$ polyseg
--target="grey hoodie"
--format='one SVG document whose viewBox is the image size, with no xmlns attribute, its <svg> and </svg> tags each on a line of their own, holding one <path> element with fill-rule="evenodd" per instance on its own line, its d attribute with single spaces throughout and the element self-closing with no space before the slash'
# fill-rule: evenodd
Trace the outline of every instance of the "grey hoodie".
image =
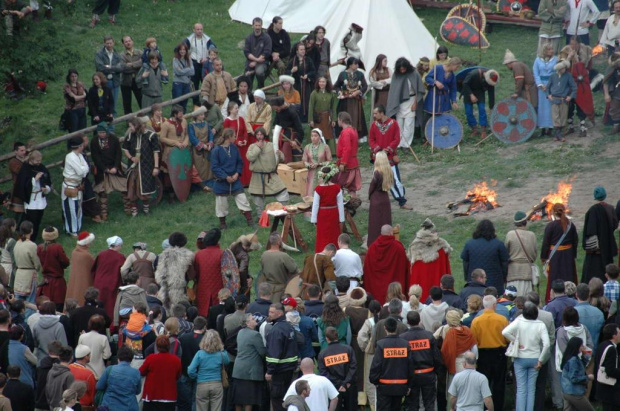
<svg viewBox="0 0 620 411">
<path fill-rule="evenodd" d="M 579 323 L 577 326 L 563 326 L 558 328 L 557 332 L 555 350 L 556 369 L 558 372 L 562 372 L 560 367 L 565 349 L 569 340 L 574 337 L 578 337 L 582 339 L 584 345 L 591 350 L 595 347 L 589 331 L 586 327 Z"/>
<path fill-rule="evenodd" d="M 432 303 L 425 307 L 420 313 L 421 323 L 425 330 L 432 332 L 434 332 L 442 325 L 445 318 L 446 311 L 448 310 L 449 306 L 446 302 L 442 302 L 439 306 Z"/>
<path fill-rule="evenodd" d="M 134 284 L 128 285 L 119 287 L 119 292 L 117 296 L 114 309 L 114 313 L 113 324 L 118 327 L 119 323 L 119 311 L 126 308 L 131 308 L 138 302 L 143 302 L 148 311 L 149 305 L 146 298 L 146 294 L 145 290 Z"/>
<path fill-rule="evenodd" d="M 67 337 L 63 326 L 59 321 L 60 316 L 54 315 L 42 315 L 34 326 L 32 330 L 35 346 L 35 354 L 37 358 L 37 366 L 40 366 L 41 360 L 47 356 L 48 354 L 47 348 L 49 343 L 56 340 L 60 341 L 63 345 L 67 346 Z"/>
<path fill-rule="evenodd" d="M 47 381 L 45 389 L 47 399 L 50 409 L 54 409 L 59 407 L 63 392 L 74 382 L 74 377 L 68 366 L 58 363 L 53 365 L 47 376 Z"/>
</svg>

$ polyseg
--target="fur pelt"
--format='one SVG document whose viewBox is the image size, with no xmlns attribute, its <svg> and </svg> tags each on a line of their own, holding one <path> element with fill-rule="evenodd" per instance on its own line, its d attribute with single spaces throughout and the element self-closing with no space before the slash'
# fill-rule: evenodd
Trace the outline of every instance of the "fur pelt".
<svg viewBox="0 0 620 411">
<path fill-rule="evenodd" d="M 160 253 L 157 269 L 155 274 L 155 278 L 160 287 L 158 297 L 163 303 L 165 308 L 169 312 L 175 304 L 188 299 L 186 293 L 186 274 L 189 268 L 193 263 L 195 254 L 186 248 L 171 247 Z"/>
<path fill-rule="evenodd" d="M 449 243 L 440 237 L 434 232 L 425 229 L 421 229 L 417 233 L 415 238 L 410 245 L 408 252 L 408 256 L 411 264 L 421 260 L 422 262 L 427 263 L 435 261 L 439 257 L 438 250 L 443 249 L 446 254 L 450 254 L 453 250 Z"/>
</svg>

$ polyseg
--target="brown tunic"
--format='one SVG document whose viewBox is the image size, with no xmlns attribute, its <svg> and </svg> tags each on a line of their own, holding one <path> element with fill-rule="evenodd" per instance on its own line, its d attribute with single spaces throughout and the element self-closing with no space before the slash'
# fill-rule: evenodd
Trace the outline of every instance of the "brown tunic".
<svg viewBox="0 0 620 411">
<path fill-rule="evenodd" d="M 538 103 L 538 93 L 535 81 L 532 72 L 529 67 L 522 62 L 518 61 L 513 63 L 512 69 L 515 81 L 515 89 L 514 93 L 528 101 L 536 108 Z"/>
</svg>

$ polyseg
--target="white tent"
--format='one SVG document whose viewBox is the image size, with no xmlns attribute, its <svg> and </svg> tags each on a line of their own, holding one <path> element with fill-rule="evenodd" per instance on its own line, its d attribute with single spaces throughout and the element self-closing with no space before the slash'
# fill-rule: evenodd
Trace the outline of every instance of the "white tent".
<svg viewBox="0 0 620 411">
<path fill-rule="evenodd" d="M 287 31 L 295 33 L 307 33 L 319 25 L 326 27 L 326 37 L 331 41 L 331 59 L 332 63 L 343 56 L 340 46 L 341 41 L 348 32 L 351 23 L 355 23 L 364 28 L 363 37 L 359 45 L 362 53 L 362 58 L 367 70 L 371 68 L 378 54 L 385 54 L 392 68 L 398 57 L 406 57 L 414 66 L 423 55 L 433 59 L 435 52 L 435 40 L 409 5 L 407 0 L 236 0 L 228 11 L 232 19 L 244 23 L 251 24 L 253 18 L 262 17 L 265 28 L 275 15 L 284 19 L 284 27 Z M 331 74 L 334 79 L 344 66 L 332 68 Z"/>
</svg>

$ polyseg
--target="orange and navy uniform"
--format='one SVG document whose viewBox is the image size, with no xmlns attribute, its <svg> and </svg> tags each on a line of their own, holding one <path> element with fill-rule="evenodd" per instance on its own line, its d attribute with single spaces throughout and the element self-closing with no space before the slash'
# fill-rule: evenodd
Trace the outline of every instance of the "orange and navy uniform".
<svg viewBox="0 0 620 411">
<path fill-rule="evenodd" d="M 357 367 L 355 354 L 351 346 L 341 344 L 336 341 L 329 344 L 324 350 L 319 353 L 318 360 L 318 366 L 320 375 L 328 378 L 337 389 L 346 385 L 355 383 L 355 376 Z"/>
<path fill-rule="evenodd" d="M 411 353 L 413 367 L 413 383 L 417 384 L 435 381 L 435 377 L 442 363 L 441 353 L 438 348 L 437 343 L 431 332 L 427 331 L 420 327 L 412 327 L 404 333 L 400 334 L 400 337 L 408 342 Z"/>
<path fill-rule="evenodd" d="M 396 335 L 389 335 L 377 343 L 377 348 L 376 348 L 369 375 L 370 382 L 376 386 L 379 393 L 386 396 L 405 396 L 411 384 L 413 373 L 413 366 L 409 342 Z"/>
</svg>

